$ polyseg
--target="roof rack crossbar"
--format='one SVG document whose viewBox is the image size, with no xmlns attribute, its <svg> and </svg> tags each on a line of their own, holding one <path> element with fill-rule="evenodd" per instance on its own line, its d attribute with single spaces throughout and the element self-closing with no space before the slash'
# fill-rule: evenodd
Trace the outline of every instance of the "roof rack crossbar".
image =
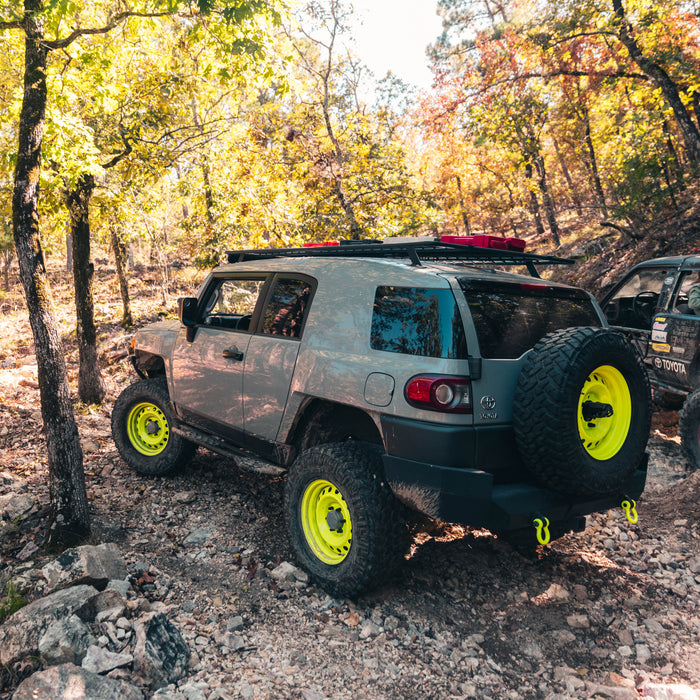
<svg viewBox="0 0 700 700">
<path fill-rule="evenodd" d="M 422 261 L 435 261 L 450 260 L 466 262 L 477 265 L 525 265 L 532 276 L 539 277 L 535 265 L 552 265 L 573 264 L 574 260 L 552 256 L 440 242 L 423 242 L 412 243 L 392 243 L 374 244 L 360 243 L 342 246 L 290 248 L 277 248 L 238 250 L 226 251 L 227 258 L 230 263 L 277 258 L 302 257 L 344 258 L 351 257 L 396 259 L 407 258 L 415 265 L 420 265 Z"/>
</svg>

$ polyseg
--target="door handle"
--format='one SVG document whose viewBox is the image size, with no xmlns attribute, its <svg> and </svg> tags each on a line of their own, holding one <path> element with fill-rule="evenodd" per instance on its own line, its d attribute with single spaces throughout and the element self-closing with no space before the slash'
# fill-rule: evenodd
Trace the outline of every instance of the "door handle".
<svg viewBox="0 0 700 700">
<path fill-rule="evenodd" d="M 242 361 L 244 358 L 244 354 L 239 351 L 237 347 L 230 348 L 224 349 L 222 353 L 222 357 L 232 359 L 236 361 Z"/>
</svg>

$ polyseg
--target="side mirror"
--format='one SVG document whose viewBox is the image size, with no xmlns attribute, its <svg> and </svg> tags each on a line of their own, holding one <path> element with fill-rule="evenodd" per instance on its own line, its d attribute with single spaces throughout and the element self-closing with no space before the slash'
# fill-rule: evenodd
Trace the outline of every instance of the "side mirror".
<svg viewBox="0 0 700 700">
<path fill-rule="evenodd" d="M 180 322 L 187 327 L 192 327 L 196 324 L 197 310 L 197 298 L 195 297 L 178 298 L 178 313 Z"/>
<path fill-rule="evenodd" d="M 186 327 L 186 338 L 189 343 L 193 342 L 196 332 L 197 308 L 197 297 L 178 298 L 178 313 L 180 322 Z"/>
</svg>

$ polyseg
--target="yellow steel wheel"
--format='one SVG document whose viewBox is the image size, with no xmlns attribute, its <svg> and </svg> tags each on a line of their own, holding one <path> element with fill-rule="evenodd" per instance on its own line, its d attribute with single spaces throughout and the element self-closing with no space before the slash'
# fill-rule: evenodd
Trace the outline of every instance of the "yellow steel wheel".
<svg viewBox="0 0 700 700">
<path fill-rule="evenodd" d="M 580 393 L 578 409 L 578 428 L 583 447 L 592 458 L 601 461 L 609 460 L 618 453 L 624 444 L 630 428 L 632 416 L 632 403 L 629 386 L 620 371 L 609 365 L 600 365 L 587 378 Z M 611 415 L 587 418 L 585 405 L 603 405 L 611 408 Z"/>
<path fill-rule="evenodd" d="M 328 480 L 314 480 L 305 488 L 301 502 L 301 521 L 305 539 L 316 557 L 326 565 L 336 565 L 344 561 L 350 550 L 352 542 L 352 525 L 348 506 L 339 489 Z"/>
<path fill-rule="evenodd" d="M 168 421 L 163 411 L 155 404 L 148 402 L 143 402 L 135 405 L 130 411 L 127 420 L 127 430 L 128 438 L 133 447 L 140 453 L 147 456 L 155 456 L 161 454 L 165 449 L 168 443 L 170 433 Z"/>
</svg>

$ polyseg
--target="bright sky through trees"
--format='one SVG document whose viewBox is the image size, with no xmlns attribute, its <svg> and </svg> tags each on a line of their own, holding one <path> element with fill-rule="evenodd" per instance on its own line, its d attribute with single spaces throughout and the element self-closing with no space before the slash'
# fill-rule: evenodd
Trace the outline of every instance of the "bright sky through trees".
<svg viewBox="0 0 700 700">
<path fill-rule="evenodd" d="M 426 55 L 427 44 L 435 41 L 441 32 L 441 21 L 437 14 L 437 0 L 353 0 L 357 22 L 353 30 L 358 55 L 373 71 L 376 79 L 381 79 L 389 70 L 402 79 L 422 89 L 430 89 L 432 78 Z"/>
</svg>

